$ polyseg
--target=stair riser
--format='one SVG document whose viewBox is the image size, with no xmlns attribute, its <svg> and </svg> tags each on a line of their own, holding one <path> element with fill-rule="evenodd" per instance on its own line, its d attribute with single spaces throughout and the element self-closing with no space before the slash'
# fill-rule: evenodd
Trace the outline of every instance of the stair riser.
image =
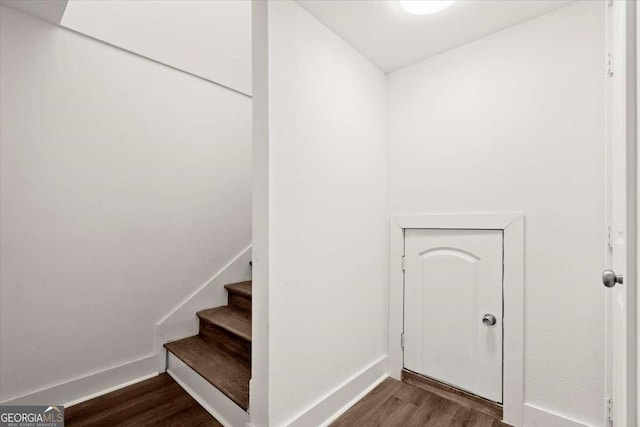
<svg viewBox="0 0 640 427">
<path fill-rule="evenodd" d="M 248 341 L 216 325 L 200 319 L 199 335 L 206 340 L 217 347 L 221 347 L 243 359 L 249 361 L 251 360 L 251 343 Z"/>
<path fill-rule="evenodd" d="M 228 305 L 250 313 L 252 309 L 252 304 L 251 299 L 252 298 L 237 294 L 229 293 L 228 298 Z"/>
</svg>

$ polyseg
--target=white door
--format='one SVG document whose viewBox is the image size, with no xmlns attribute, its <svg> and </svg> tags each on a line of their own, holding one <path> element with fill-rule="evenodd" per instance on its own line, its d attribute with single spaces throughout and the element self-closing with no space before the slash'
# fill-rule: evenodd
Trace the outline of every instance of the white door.
<svg viewBox="0 0 640 427">
<path fill-rule="evenodd" d="M 503 284 L 503 230 L 468 230 L 406 229 L 405 234 L 404 368 L 455 386 L 496 402 L 502 402 Z"/>
<path fill-rule="evenodd" d="M 628 60 L 635 61 L 635 50 L 629 40 L 635 37 L 635 3 L 616 0 L 607 4 L 607 52 L 611 62 L 607 84 L 607 111 L 608 165 L 608 223 L 610 235 L 608 277 L 603 272 L 603 283 L 610 288 L 606 291 L 607 309 L 607 395 L 612 401 L 609 417 L 615 427 L 637 427 L 636 356 L 636 321 L 637 309 L 635 272 L 637 272 L 635 222 L 635 195 L 636 187 L 634 171 L 637 166 L 628 162 L 633 159 L 636 144 L 635 125 L 636 127 L 634 80 L 636 76 Z"/>
</svg>

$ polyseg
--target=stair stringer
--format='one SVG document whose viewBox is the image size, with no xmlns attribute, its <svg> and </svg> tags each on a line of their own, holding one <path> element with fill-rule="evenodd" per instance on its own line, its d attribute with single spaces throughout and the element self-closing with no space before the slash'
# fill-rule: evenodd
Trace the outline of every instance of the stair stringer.
<svg viewBox="0 0 640 427">
<path fill-rule="evenodd" d="M 156 346 L 158 353 L 158 373 L 164 372 L 167 368 L 167 352 L 163 345 L 168 342 L 199 334 L 199 322 L 196 312 L 212 307 L 227 305 L 227 292 L 223 285 L 244 281 L 251 280 L 251 268 L 250 264 L 253 246 L 249 245 L 202 286 L 179 304 L 156 325 Z"/>
</svg>

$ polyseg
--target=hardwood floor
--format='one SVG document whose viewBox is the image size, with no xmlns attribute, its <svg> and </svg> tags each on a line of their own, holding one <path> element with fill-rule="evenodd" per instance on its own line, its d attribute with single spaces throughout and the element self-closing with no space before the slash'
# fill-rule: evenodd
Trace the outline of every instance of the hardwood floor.
<svg viewBox="0 0 640 427">
<path fill-rule="evenodd" d="M 142 427 L 161 426 L 208 426 L 217 427 L 222 425 L 206 411 L 190 396 L 166 373 L 161 375 L 65 409 L 65 426 L 121 427 L 136 426 Z"/>
<path fill-rule="evenodd" d="M 118 427 L 205 426 L 218 427 L 222 425 L 209 414 L 194 400 L 166 373 L 153 378 L 65 409 L 65 426 Z M 466 402 L 451 400 L 438 393 L 433 393 L 411 384 L 387 378 L 353 407 L 331 424 L 332 427 L 414 427 L 508 427 L 498 419 L 480 411 L 477 408 L 466 406 Z"/>
<path fill-rule="evenodd" d="M 473 408 L 407 383 L 388 378 L 379 385 L 334 422 L 330 426 L 337 427 L 377 426 L 384 427 L 411 427 L 415 426 L 436 427 L 507 427 L 500 420 Z"/>
</svg>

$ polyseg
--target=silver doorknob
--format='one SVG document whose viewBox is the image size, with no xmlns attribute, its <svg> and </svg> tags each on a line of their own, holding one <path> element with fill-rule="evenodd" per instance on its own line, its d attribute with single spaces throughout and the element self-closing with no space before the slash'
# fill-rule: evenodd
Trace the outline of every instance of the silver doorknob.
<svg viewBox="0 0 640 427">
<path fill-rule="evenodd" d="M 605 287 L 609 288 L 613 287 L 617 284 L 615 283 L 623 284 L 624 280 L 623 275 L 618 275 L 612 270 L 608 269 L 603 271 L 602 276 L 602 281 Z"/>
<path fill-rule="evenodd" d="M 496 324 L 497 320 L 495 316 L 491 314 L 485 314 L 482 319 L 482 323 L 487 326 L 492 326 Z"/>
</svg>

